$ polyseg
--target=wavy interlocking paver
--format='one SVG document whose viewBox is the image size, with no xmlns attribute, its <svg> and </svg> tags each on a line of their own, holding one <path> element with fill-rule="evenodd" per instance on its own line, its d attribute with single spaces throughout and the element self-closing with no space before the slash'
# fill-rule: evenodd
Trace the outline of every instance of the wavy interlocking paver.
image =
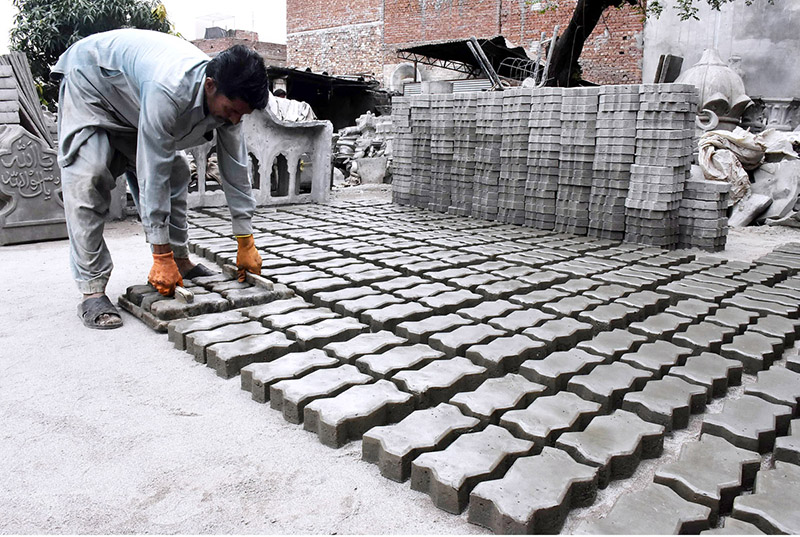
<svg viewBox="0 0 800 537">
<path fill-rule="evenodd" d="M 621 407 L 635 413 L 644 420 L 663 425 L 667 432 L 687 427 L 690 415 L 703 412 L 708 396 L 707 391 L 705 387 L 693 384 L 672 376 L 667 376 L 662 379 L 649 382 L 645 385 L 642 391 L 628 393 L 624 396 Z"/>
<path fill-rule="evenodd" d="M 522 294 L 517 294 L 509 293 L 508 300 L 513 303 L 528 307 L 540 308 L 545 304 L 570 296 L 567 292 L 554 289 L 541 289 Z"/>
<path fill-rule="evenodd" d="M 800 373 L 795 372 L 781 367 L 773 367 L 768 370 L 759 372 L 757 376 L 757 382 L 746 387 L 744 393 L 747 394 L 757 396 L 772 403 L 784 405 L 791 407 L 795 415 L 797 415 L 800 402 Z"/>
<path fill-rule="evenodd" d="M 719 436 L 739 447 L 760 453 L 765 453 L 772 450 L 776 437 L 786 434 L 792 414 L 791 407 L 770 403 L 756 396 L 745 395 L 738 399 L 726 401 L 720 413 L 707 415 L 702 425 L 702 432 Z"/>
<path fill-rule="evenodd" d="M 568 381 L 576 375 L 587 373 L 600 364 L 607 363 L 609 358 L 577 349 L 552 353 L 540 360 L 529 360 L 521 364 L 519 373 L 532 381 L 545 385 L 548 389 L 547 394 L 555 393 L 566 388 Z"/>
<path fill-rule="evenodd" d="M 790 423 L 788 436 L 776 438 L 774 453 L 775 460 L 791 463 L 796 465 L 800 465 L 800 420 L 796 419 Z"/>
<path fill-rule="evenodd" d="M 503 316 L 493 318 L 483 321 L 488 324 L 499 329 L 517 333 L 530 328 L 538 326 L 550 320 L 556 319 L 554 315 L 545 313 L 538 309 L 534 308 L 527 308 L 520 310 L 511 312 Z"/>
<path fill-rule="evenodd" d="M 684 346 L 698 352 L 704 352 L 708 351 L 718 353 L 723 344 L 731 342 L 738 330 L 732 328 L 704 321 L 690 326 L 685 330 L 677 333 L 673 336 L 671 341 L 678 345 Z"/>
<path fill-rule="evenodd" d="M 415 411 L 398 423 L 391 425 L 374 427 L 363 434 L 362 451 L 363 460 L 373 463 L 377 463 L 382 475 L 392 480 L 402 482 L 409 478 L 411 471 L 411 462 L 421 453 L 443 449 L 462 433 L 471 431 L 480 424 L 478 419 L 465 416 L 454 406 L 444 402 L 434 407 Z"/>
<path fill-rule="evenodd" d="M 437 507 L 446 511 L 457 514 L 464 510 L 468 502 L 470 493 L 478 482 L 501 477 L 518 457 L 528 454 L 534 445 L 530 442 L 514 438 L 506 429 L 493 425 L 488 425 L 483 431 L 463 434 L 442 451 L 422 454 L 412 462 L 411 477 L 411 488 L 429 494 Z"/>
<path fill-rule="evenodd" d="M 612 302 L 613 303 L 600 305 L 591 310 L 579 312 L 575 317 L 579 320 L 591 324 L 595 333 L 625 327 L 634 320 L 639 318 L 641 314 L 639 310 L 630 306 Z"/>
<path fill-rule="evenodd" d="M 497 424 L 501 416 L 507 411 L 526 407 L 545 390 L 544 386 L 532 382 L 517 374 L 508 374 L 502 377 L 486 379 L 475 391 L 467 392 L 461 392 L 453 396 L 449 402 L 460 409 L 466 415 L 480 419 L 483 424 Z"/>
<path fill-rule="evenodd" d="M 761 457 L 755 452 L 736 447 L 723 439 L 712 435 L 703 435 L 701 439 L 684 444 L 676 461 L 665 465 L 655 471 L 654 481 L 669 487 L 686 500 L 702 504 L 711 509 L 711 521 L 715 524 L 719 515 L 729 513 L 732 509 L 734 498 L 747 489 L 751 488 L 761 464 Z"/>
<path fill-rule="evenodd" d="M 596 496 L 597 480 L 597 469 L 576 462 L 563 451 L 548 447 L 536 456 L 518 458 L 503 478 L 479 483 L 472 491 L 469 502 L 468 521 L 489 528 L 497 534 L 531 534 L 554 533 L 559 531 L 570 509 L 590 505 Z"/>
<path fill-rule="evenodd" d="M 586 521 L 578 527 L 575 533 L 580 535 L 613 534 L 696 534 L 710 526 L 710 508 L 685 500 L 668 487 L 653 482 L 644 490 L 623 495 L 615 503 L 606 518 Z"/>
<path fill-rule="evenodd" d="M 642 321 L 633 323 L 627 328 L 633 333 L 646 336 L 652 341 L 663 340 L 669 340 L 676 333 L 684 330 L 695 321 L 692 319 L 671 313 L 663 312 L 648 317 Z"/>
<path fill-rule="evenodd" d="M 759 317 L 760 313 L 732 306 L 726 306 L 724 305 L 712 315 L 705 318 L 706 322 L 717 324 L 734 328 L 738 334 L 742 334 L 748 325 L 755 322 Z"/>
<path fill-rule="evenodd" d="M 437 315 L 431 316 L 419 321 L 407 321 L 398 324 L 395 331 L 399 336 L 407 338 L 411 343 L 427 343 L 429 337 L 432 335 L 449 331 L 459 327 L 473 324 L 473 321 L 454 313 L 444 315 Z"/>
<path fill-rule="evenodd" d="M 511 410 L 504 413 L 500 420 L 500 425 L 510 430 L 515 436 L 533 441 L 537 452 L 546 446 L 552 446 L 559 435 L 565 432 L 583 430 L 593 417 L 600 414 L 601 408 L 600 404 L 582 399 L 574 393 L 562 391 L 554 395 L 536 398 L 527 408 L 519 410 Z"/>
<path fill-rule="evenodd" d="M 743 366 L 740 361 L 727 359 L 717 354 L 704 352 L 698 355 L 687 358 L 684 365 L 671 368 L 668 375 L 675 376 L 692 383 L 704 386 L 707 390 L 709 398 L 723 396 L 729 386 L 735 386 L 741 384 Z"/>
<path fill-rule="evenodd" d="M 382 379 L 389 379 L 398 371 L 418 369 L 435 360 L 446 358 L 443 352 L 436 350 L 427 345 L 419 343 L 414 345 L 406 346 L 406 345 L 394 347 L 379 354 L 371 354 L 362 356 L 356 359 L 355 365 L 363 372 Z"/>
<path fill-rule="evenodd" d="M 308 351 L 291 353 L 266 363 L 254 363 L 242 368 L 241 373 L 241 384 L 243 390 L 251 392 L 253 400 L 262 403 L 269 402 L 270 386 L 279 381 L 297 378 L 316 369 L 341 365 L 340 361 L 328 355 L 320 349 L 315 349 Z"/>
<path fill-rule="evenodd" d="M 361 333 L 368 331 L 368 326 L 357 321 L 349 316 L 342 318 L 330 318 L 311 324 L 299 325 L 293 326 L 286 331 L 287 336 L 297 341 L 302 350 L 308 350 L 312 348 L 320 348 L 330 343 L 348 340 Z"/>
<path fill-rule="evenodd" d="M 269 332 L 265 334 L 252 335 L 230 342 L 225 342 L 213 344 L 206 349 L 206 365 L 215 370 L 218 375 L 224 378 L 231 378 L 239 374 L 241 368 L 255 362 L 268 362 L 284 355 L 298 350 L 297 343 L 287 338 L 282 332 Z"/>
<path fill-rule="evenodd" d="M 362 298 L 366 296 L 379 294 L 379 291 L 369 286 L 364 286 L 354 287 L 350 286 L 343 289 L 332 291 L 323 291 L 314 293 L 311 300 L 315 306 L 322 307 L 333 308 L 337 302 Z"/>
<path fill-rule="evenodd" d="M 752 495 L 738 497 L 734 500 L 733 511 L 733 517 L 752 523 L 765 533 L 772 534 L 780 533 L 787 534 L 800 534 L 800 511 L 797 507 L 797 500 L 800 496 L 800 466 L 779 461 L 775 463 L 775 468 L 770 470 L 762 470 L 757 474 L 754 491 Z"/>
<path fill-rule="evenodd" d="M 420 320 L 429 317 L 434 311 L 433 309 L 417 302 L 407 302 L 403 303 L 393 304 L 374 309 L 363 311 L 360 316 L 361 320 L 366 324 L 368 324 L 373 331 L 388 330 L 394 330 L 397 325 L 403 322 Z"/>
<path fill-rule="evenodd" d="M 402 420 L 414 410 L 412 395 L 401 391 L 391 381 L 379 380 L 375 383 L 353 386 L 336 396 L 313 401 L 304 407 L 304 429 L 316 433 L 322 444 L 336 448 L 340 447 L 349 441 L 359 439 L 370 428 Z"/>
<path fill-rule="evenodd" d="M 672 313 L 676 315 L 687 317 L 696 322 L 702 321 L 706 317 L 712 314 L 719 309 L 719 305 L 712 301 L 707 301 L 694 298 L 689 298 L 679 301 L 665 310 L 665 313 Z"/>
<path fill-rule="evenodd" d="M 266 334 L 270 331 L 260 323 L 253 321 L 224 325 L 213 329 L 188 333 L 185 337 L 186 351 L 194 356 L 196 361 L 202 363 L 206 363 L 207 358 L 206 353 L 207 348 L 216 343 L 229 342 L 249 336 L 260 334 Z"/>
<path fill-rule="evenodd" d="M 449 357 L 464 356 L 467 349 L 472 346 L 486 343 L 496 338 L 506 335 L 504 331 L 495 328 L 487 324 L 481 323 L 457 327 L 453 330 L 446 332 L 431 335 L 428 339 L 428 344 L 432 347 L 443 352 Z"/>
<path fill-rule="evenodd" d="M 259 320 L 263 324 L 272 329 L 284 331 L 293 326 L 300 326 L 326 319 L 337 318 L 341 316 L 326 308 L 299 308 L 285 313 L 262 316 Z"/>
<path fill-rule="evenodd" d="M 167 325 L 168 336 L 168 340 L 172 342 L 178 350 L 186 350 L 186 336 L 194 332 L 206 331 L 226 325 L 249 322 L 248 318 L 238 311 L 228 311 L 217 313 L 207 314 L 187 319 L 172 321 Z"/>
<path fill-rule="evenodd" d="M 625 363 L 619 362 L 608 364 L 601 364 L 594 368 L 588 374 L 573 376 L 568 382 L 566 390 L 574 393 L 587 400 L 599 403 L 603 412 L 607 413 L 621 406 L 623 397 L 629 392 L 641 390 L 652 376 L 651 372 L 633 367 Z"/>
<path fill-rule="evenodd" d="M 756 373 L 770 367 L 782 354 L 784 345 L 781 339 L 754 332 L 747 331 L 734 337 L 730 343 L 721 346 L 719 353 L 724 357 L 741 361 L 747 373 Z"/>
<path fill-rule="evenodd" d="M 793 319 L 771 314 L 760 318 L 753 324 L 748 327 L 748 332 L 754 332 L 781 339 L 784 343 L 785 347 L 791 346 L 797 339 L 800 334 L 800 320 Z"/>
<path fill-rule="evenodd" d="M 359 372 L 354 366 L 347 364 L 336 367 L 316 370 L 300 378 L 280 381 L 270 386 L 270 406 L 274 409 L 281 411 L 285 419 L 292 423 L 300 423 L 303 418 L 303 411 L 306 405 L 312 401 L 324 397 L 332 397 L 357 384 L 366 384 L 373 381 L 372 377 Z"/>
<path fill-rule="evenodd" d="M 447 401 L 456 394 L 463 391 L 474 391 L 488 376 L 486 369 L 474 364 L 466 358 L 457 357 L 448 359 L 435 360 L 418 370 L 403 370 L 393 375 L 391 380 L 403 390 L 413 394 L 418 408 L 426 408 Z"/>
<path fill-rule="evenodd" d="M 642 459 L 660 456 L 663 446 L 664 427 L 647 422 L 632 413 L 622 410 L 616 410 L 612 415 L 595 417 L 582 432 L 565 432 L 556 441 L 556 447 L 566 450 L 573 458 L 579 462 L 599 467 L 598 487 L 605 488 L 611 480 L 628 477 L 633 474 Z"/>
<path fill-rule="evenodd" d="M 658 379 L 667 373 L 673 367 L 684 364 L 693 351 L 685 347 L 681 347 L 664 340 L 659 340 L 652 343 L 645 343 L 635 352 L 623 354 L 619 359 L 620 362 L 627 363 L 635 367 L 649 371 L 653 374 L 653 378 Z"/>
<path fill-rule="evenodd" d="M 456 289 L 440 282 L 428 282 L 421 280 L 426 283 L 420 283 L 411 287 L 400 289 L 393 291 L 396 295 L 408 300 L 418 300 L 422 298 L 433 296 L 445 292 L 453 291 Z"/>
<path fill-rule="evenodd" d="M 601 332 L 591 339 L 578 343 L 576 348 L 582 350 L 607 357 L 611 360 L 616 360 L 626 353 L 635 351 L 643 344 L 647 342 L 647 337 L 633 333 L 627 330 L 620 329 L 616 329 L 605 332 Z"/>
<path fill-rule="evenodd" d="M 524 330 L 522 334 L 544 342 L 547 346 L 548 352 L 562 351 L 573 348 L 577 342 L 591 337 L 593 329 L 590 324 L 570 318 L 563 318 L 544 322 L 539 326 Z"/>
<path fill-rule="evenodd" d="M 323 350 L 345 363 L 353 364 L 357 358 L 370 354 L 377 354 L 396 346 L 406 344 L 407 340 L 388 331 L 379 331 L 374 333 L 363 333 L 356 336 L 349 340 L 345 341 L 330 343 L 323 348 Z"/>
<path fill-rule="evenodd" d="M 495 300 L 493 301 L 483 301 L 478 305 L 468 308 L 459 309 L 457 313 L 462 316 L 477 322 L 487 322 L 490 318 L 500 317 L 521 309 L 520 305 L 514 304 L 506 300 Z"/>
<path fill-rule="evenodd" d="M 476 364 L 487 368 L 489 375 L 494 376 L 499 376 L 509 372 L 516 372 L 524 361 L 543 357 L 546 351 L 546 344 L 520 334 L 498 337 L 486 344 L 475 345 L 468 347 L 465 353 L 466 357 Z"/>
</svg>

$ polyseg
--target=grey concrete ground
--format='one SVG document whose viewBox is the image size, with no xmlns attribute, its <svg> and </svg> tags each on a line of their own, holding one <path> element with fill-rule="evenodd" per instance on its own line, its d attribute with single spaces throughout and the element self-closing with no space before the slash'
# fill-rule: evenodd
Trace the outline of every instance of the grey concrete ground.
<svg viewBox="0 0 800 537">
<path fill-rule="evenodd" d="M 486 533 L 483 529 L 435 507 L 428 496 L 381 477 L 376 466 L 361 461 L 361 441 L 336 450 L 322 446 L 316 436 L 286 422 L 280 414 L 254 402 L 240 389 L 239 378 L 224 380 L 126 313 L 124 329 L 105 332 L 87 330 L 81 325 L 75 310 L 79 295 L 67 271 L 67 244 L 66 240 L 0 248 L 0 320 L 0 473 L 0 533 L 232 533 L 467 534 Z M 108 293 L 115 300 L 130 284 L 143 283 L 151 262 L 139 223 L 129 221 L 110 224 L 106 234 L 116 265 Z M 783 243 L 800 240 L 800 231 L 770 229 L 733 231 L 725 258 L 751 260 Z M 567 521 L 564 532 L 574 529 L 581 516 L 609 509 L 614 490 L 652 481 L 646 464 L 639 475 L 608 488 L 595 505 Z M 343 197 L 385 196 L 385 191 L 351 190 Z M 691 425 L 686 434 L 697 434 Z"/>
</svg>

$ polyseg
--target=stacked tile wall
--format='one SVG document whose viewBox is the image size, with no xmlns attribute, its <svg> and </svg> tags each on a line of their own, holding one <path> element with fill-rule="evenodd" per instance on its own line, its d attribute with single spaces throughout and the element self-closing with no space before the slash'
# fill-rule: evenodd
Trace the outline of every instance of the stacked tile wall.
<svg viewBox="0 0 800 537">
<path fill-rule="evenodd" d="M 692 85 L 660 84 L 569 88 L 516 89 L 498 92 L 428 95 L 396 98 L 393 103 L 393 121 L 395 125 L 394 202 L 433 210 L 580 235 L 652 245 L 665 248 L 696 247 L 711 250 L 724 249 L 727 232 L 727 185 L 701 180 L 689 181 L 692 154 L 693 112 L 698 93 Z"/>
</svg>

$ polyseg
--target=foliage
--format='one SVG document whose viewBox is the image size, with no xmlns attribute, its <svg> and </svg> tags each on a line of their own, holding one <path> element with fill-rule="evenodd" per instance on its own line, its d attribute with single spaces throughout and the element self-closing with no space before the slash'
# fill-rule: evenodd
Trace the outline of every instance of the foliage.
<svg viewBox="0 0 800 537">
<path fill-rule="evenodd" d="M 676 5 L 673 7 L 677 10 L 679 18 L 683 21 L 690 19 L 700 20 L 697 15 L 699 10 L 695 4 L 702 2 L 700 0 L 676 0 Z M 664 6 L 661 0 L 649 0 L 646 4 L 646 8 L 643 4 L 644 0 L 639 0 L 640 4 L 647 15 L 653 15 L 657 17 L 663 12 Z M 704 0 L 712 9 L 719 11 L 724 4 L 733 2 L 736 0 Z M 745 0 L 745 4 L 749 7 L 757 0 Z M 767 3 L 773 5 L 775 0 L 766 0 Z"/>
<path fill-rule="evenodd" d="M 13 0 L 13 6 L 18 9 L 11 32 L 11 49 L 26 53 L 36 85 L 40 86 L 44 103 L 53 102 L 57 99 L 58 87 L 49 81 L 50 70 L 62 53 L 72 44 L 84 37 L 97 33 L 120 28 L 136 28 L 170 32 L 171 28 L 164 6 L 156 0 Z"/>
</svg>

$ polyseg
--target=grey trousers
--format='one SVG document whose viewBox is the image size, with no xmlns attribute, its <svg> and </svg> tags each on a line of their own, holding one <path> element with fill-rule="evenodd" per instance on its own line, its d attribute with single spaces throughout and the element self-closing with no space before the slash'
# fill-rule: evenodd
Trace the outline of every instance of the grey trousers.
<svg viewBox="0 0 800 537">
<path fill-rule="evenodd" d="M 112 190 L 116 185 L 116 177 L 125 173 L 131 193 L 140 212 L 139 188 L 135 173 L 136 151 L 136 134 L 126 135 L 113 135 L 104 130 L 92 127 L 94 132 L 79 149 L 75 159 L 61 170 L 62 191 L 70 246 L 70 265 L 73 277 L 80 291 L 85 294 L 104 292 L 113 267 L 112 259 L 103 237 L 104 224 L 109 212 Z M 178 152 L 175 157 L 169 179 L 171 208 L 169 224 L 169 241 L 175 257 L 188 257 L 188 230 L 187 215 L 190 172 L 187 158 Z"/>
</svg>

